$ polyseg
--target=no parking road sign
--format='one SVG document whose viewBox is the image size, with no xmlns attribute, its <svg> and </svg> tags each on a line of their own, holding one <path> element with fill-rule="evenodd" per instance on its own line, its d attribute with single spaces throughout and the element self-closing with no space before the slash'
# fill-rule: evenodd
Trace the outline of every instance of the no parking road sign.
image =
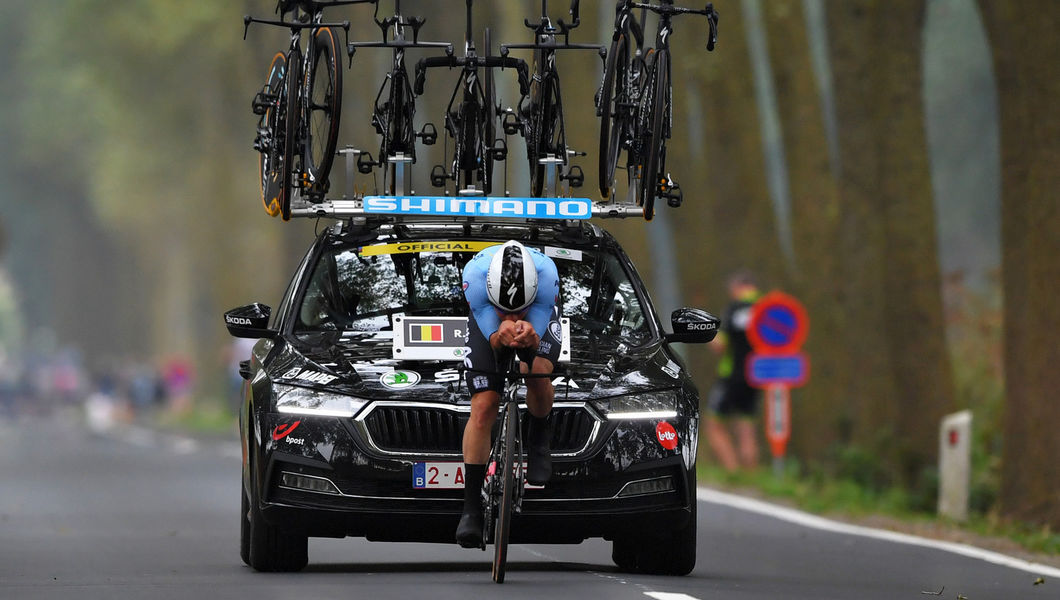
<svg viewBox="0 0 1060 600">
<path fill-rule="evenodd" d="M 753 305 L 747 334 L 748 340 L 755 352 L 763 354 L 789 354 L 797 352 L 807 337 L 808 329 L 808 319 L 805 309 L 794 297 L 775 291 L 767 294 Z"/>
<path fill-rule="evenodd" d="M 746 365 L 746 377 L 750 385 L 766 389 L 766 432 L 774 458 L 774 469 L 779 477 L 783 472 L 783 460 L 790 435 L 790 388 L 803 385 L 809 376 L 809 359 L 799 351 L 807 336 L 809 326 L 807 314 L 803 306 L 794 297 L 775 291 L 762 297 L 752 308 L 747 337 L 754 351 L 748 358 Z"/>
</svg>

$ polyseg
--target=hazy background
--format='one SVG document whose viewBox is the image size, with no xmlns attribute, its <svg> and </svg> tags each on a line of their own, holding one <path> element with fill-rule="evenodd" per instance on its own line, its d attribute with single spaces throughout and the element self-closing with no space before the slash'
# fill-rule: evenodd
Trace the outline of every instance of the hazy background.
<svg viewBox="0 0 1060 600">
<path fill-rule="evenodd" d="M 973 509 L 1060 525 L 1060 443 L 1049 433 L 1060 417 L 1055 400 L 1058 314 L 1053 298 L 1060 275 L 1060 210 L 1057 206 L 1057 4 L 1048 0 L 1005 3 L 965 0 L 721 0 L 718 50 L 707 54 L 703 19 L 678 18 L 672 43 L 676 122 L 667 166 L 685 192 L 685 206 L 676 210 L 661 205 L 656 222 L 604 222 L 631 252 L 663 315 L 676 306 L 693 305 L 720 313 L 726 306 L 725 277 L 738 267 L 754 270 L 766 289 L 782 289 L 799 297 L 810 310 L 813 380 L 795 394 L 793 453 L 805 472 L 854 478 L 870 488 L 903 487 L 927 510 L 933 509 L 938 420 L 951 411 L 971 407 L 976 419 Z M 321 223 L 268 218 L 259 202 L 251 98 L 262 85 L 271 55 L 288 44 L 285 30 L 256 26 L 243 41 L 242 15 L 272 16 L 272 0 L 113 3 L 102 0 L 40 0 L 32 4 L 0 3 L 0 31 L 8 53 L 0 66 L 0 249 L 0 341 L 4 389 L 23 406 L 42 396 L 72 401 L 99 386 L 132 386 L 137 374 L 161 374 L 184 409 L 231 406 L 232 342 L 222 326 L 222 311 L 254 300 L 276 306 L 291 272 Z M 560 57 L 569 144 L 587 152 L 583 195 L 595 197 L 598 124 L 593 104 L 603 64 L 594 54 L 578 52 Z M 379 153 L 369 110 L 391 57 L 385 50 L 360 50 L 345 77 L 341 143 Z M 495 43 L 531 41 L 521 19 L 538 15 L 540 2 L 478 2 L 475 38 L 491 26 Z M 404 1 L 403 12 L 428 17 L 422 39 L 463 41 L 463 1 Z M 609 43 L 615 3 L 585 0 L 573 41 Z M 432 70 L 416 119 L 440 124 L 456 75 Z M 369 7 L 334 8 L 333 18 L 352 20 L 351 39 L 377 39 Z M 714 379 L 714 358 L 704 347 L 685 347 L 684 353 L 703 393 Z M 511 138 L 507 188 L 519 193 L 528 178 L 520 139 Z M 442 150 L 421 147 L 415 189 L 430 194 L 427 176 Z M 505 73 L 501 101 L 516 105 L 515 87 Z M 565 16 L 566 2 L 551 2 L 552 17 Z M 372 191 L 376 183 L 365 177 L 355 186 Z M 332 183 L 345 187 L 339 162 Z M 382 0 L 381 15 L 392 13 L 392 1 Z"/>
</svg>

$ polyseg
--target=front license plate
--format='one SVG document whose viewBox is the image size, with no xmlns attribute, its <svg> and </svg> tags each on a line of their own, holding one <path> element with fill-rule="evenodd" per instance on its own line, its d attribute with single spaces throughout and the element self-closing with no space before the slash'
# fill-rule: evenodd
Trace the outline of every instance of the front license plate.
<svg viewBox="0 0 1060 600">
<path fill-rule="evenodd" d="M 413 468 L 413 479 L 412 483 L 414 489 L 464 489 L 463 463 L 455 462 L 415 462 Z"/>
<path fill-rule="evenodd" d="M 464 489 L 464 480 L 463 463 L 455 462 L 415 462 L 413 468 L 413 489 Z M 543 489 L 544 486 L 536 486 L 525 482 L 524 489 Z M 487 475 L 492 475 L 494 471 L 491 465 L 487 470 Z"/>
</svg>

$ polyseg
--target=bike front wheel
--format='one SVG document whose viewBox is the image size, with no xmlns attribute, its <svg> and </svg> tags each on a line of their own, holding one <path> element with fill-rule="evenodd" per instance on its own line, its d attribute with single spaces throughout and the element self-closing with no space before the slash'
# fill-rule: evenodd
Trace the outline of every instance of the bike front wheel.
<svg viewBox="0 0 1060 600">
<path fill-rule="evenodd" d="M 339 62 L 339 46 L 335 31 L 328 26 L 314 31 L 313 39 L 314 49 L 314 59 L 306 74 L 307 96 L 308 104 L 305 108 L 306 126 L 306 140 L 303 164 L 308 176 L 311 193 L 322 193 L 326 188 L 335 153 L 340 120 L 342 88 L 342 73 Z"/>
<path fill-rule="evenodd" d="M 504 438 L 503 459 L 497 463 L 494 476 L 500 478 L 501 496 L 500 504 L 497 511 L 494 529 L 494 558 L 492 568 L 492 579 L 497 583 L 503 583 L 505 577 L 508 542 L 510 534 L 512 516 L 514 509 L 517 477 L 516 468 L 522 468 L 516 465 L 517 450 L 516 446 L 519 429 L 518 409 L 514 408 L 505 411 L 502 425 Z"/>
<path fill-rule="evenodd" d="M 608 54 L 604 77 L 599 100 L 601 122 L 599 152 L 599 187 L 602 199 L 608 199 L 613 183 L 618 161 L 618 156 L 621 149 L 621 133 L 627 126 L 625 108 L 629 103 L 626 93 L 629 74 L 628 51 L 628 42 L 625 34 L 621 34 L 612 44 Z"/>
<path fill-rule="evenodd" d="M 280 168 L 280 189 L 279 196 L 282 220 L 287 221 L 291 218 L 292 185 L 292 175 L 294 168 L 294 159 L 299 141 L 297 137 L 300 119 L 299 93 L 301 74 L 300 56 L 295 52 L 288 59 L 288 70 L 286 84 L 285 134 L 283 144 L 283 156 Z"/>
<path fill-rule="evenodd" d="M 284 82 L 287 68 L 287 57 L 279 51 L 273 58 L 269 68 L 269 74 L 263 92 L 263 99 L 269 104 L 259 122 L 257 146 L 259 150 L 259 179 L 261 200 L 267 215 L 275 217 L 280 213 L 281 196 L 281 165 L 283 158 L 283 131 L 286 125 L 283 115 L 286 105 Z"/>
<path fill-rule="evenodd" d="M 651 221 L 654 215 L 654 202 L 663 176 L 665 153 L 667 103 L 669 99 L 669 53 L 664 51 L 656 53 L 651 82 L 654 86 L 651 103 L 645 107 L 650 108 L 648 125 L 650 129 L 646 137 L 649 141 L 644 151 L 640 203 L 643 207 L 644 220 Z"/>
</svg>

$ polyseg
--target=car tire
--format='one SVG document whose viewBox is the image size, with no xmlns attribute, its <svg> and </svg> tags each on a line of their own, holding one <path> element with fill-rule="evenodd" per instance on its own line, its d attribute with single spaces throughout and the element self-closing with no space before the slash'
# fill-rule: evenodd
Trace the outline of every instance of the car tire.
<svg viewBox="0 0 1060 600">
<path fill-rule="evenodd" d="M 636 572 L 636 543 L 634 539 L 630 538 L 621 538 L 613 541 L 612 554 L 612 560 L 621 572 L 632 573 Z"/>
<path fill-rule="evenodd" d="M 697 534 L 696 503 L 693 498 L 690 517 L 683 526 L 669 531 L 628 537 L 618 538 L 613 541 L 612 559 L 621 571 L 655 575 L 668 575 L 681 576 L 686 575 L 694 569 L 696 562 L 696 548 Z"/>
<path fill-rule="evenodd" d="M 250 539 L 249 502 L 241 479 L 240 484 L 241 507 L 240 518 L 240 556 L 244 564 L 251 567 L 250 556 Z"/>
<path fill-rule="evenodd" d="M 257 486 L 252 484 L 249 502 L 249 565 L 257 571 L 270 572 L 292 572 L 301 570 L 308 564 L 308 536 L 282 530 L 268 523 L 261 512 Z"/>
</svg>

